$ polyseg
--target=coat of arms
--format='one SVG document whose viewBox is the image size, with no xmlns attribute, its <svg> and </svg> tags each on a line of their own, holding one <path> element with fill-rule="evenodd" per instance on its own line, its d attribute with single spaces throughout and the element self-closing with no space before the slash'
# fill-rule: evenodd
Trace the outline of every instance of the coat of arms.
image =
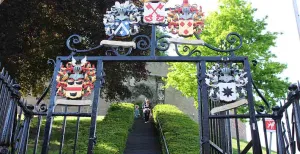
<svg viewBox="0 0 300 154">
<path fill-rule="evenodd" d="M 146 23 L 153 24 L 164 23 L 165 21 L 166 14 L 165 7 L 167 1 L 157 0 L 142 0 L 140 1 L 144 2 L 144 6 L 143 21 Z"/>
<path fill-rule="evenodd" d="M 111 9 L 111 11 L 107 11 L 105 15 L 104 14 L 103 22 L 105 26 L 105 29 L 106 35 L 111 36 L 113 35 L 121 37 L 126 37 L 128 36 L 137 34 L 139 31 L 139 23 L 141 20 L 142 16 L 138 9 L 134 4 L 129 2 L 130 1 L 126 1 L 125 3 L 120 4 L 119 2 L 115 2 L 115 4 Z"/>
<path fill-rule="evenodd" d="M 203 18 L 204 14 L 203 14 L 201 6 L 198 9 L 196 4 L 190 5 L 188 1 L 189 0 L 183 0 L 183 4 L 181 5 L 177 5 L 174 10 L 170 10 L 172 11 L 168 14 L 169 30 L 174 34 L 179 34 L 180 36 L 184 36 L 186 37 L 194 34 L 199 34 L 201 33 L 204 26 L 204 20 Z"/>
<path fill-rule="evenodd" d="M 209 86 L 209 97 L 214 101 L 219 101 L 227 103 L 230 103 L 245 97 L 246 93 L 245 87 L 248 82 L 248 79 L 246 75 L 247 73 L 243 71 L 245 70 L 239 69 L 237 64 L 232 64 L 231 66 L 227 66 L 230 64 L 221 64 L 224 66 L 222 67 L 221 68 L 219 64 L 217 64 L 212 67 L 212 69 L 207 72 L 206 84 Z"/>
<path fill-rule="evenodd" d="M 92 66 L 91 63 L 86 61 L 86 57 L 80 61 L 76 61 L 72 56 L 72 62 L 68 62 L 64 67 L 63 64 L 60 70 L 56 79 L 57 83 L 57 95 L 65 97 L 68 99 L 80 99 L 84 96 L 88 96 L 91 92 L 94 87 L 93 83 L 96 81 L 96 70 L 95 66 Z"/>
</svg>

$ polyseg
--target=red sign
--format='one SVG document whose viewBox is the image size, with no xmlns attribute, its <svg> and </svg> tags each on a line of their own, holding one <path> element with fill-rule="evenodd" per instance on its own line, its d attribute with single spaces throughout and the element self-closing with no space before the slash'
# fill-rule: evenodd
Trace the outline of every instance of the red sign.
<svg viewBox="0 0 300 154">
<path fill-rule="evenodd" d="M 276 124 L 274 120 L 270 119 L 266 119 L 265 122 L 266 130 L 270 132 L 275 132 L 276 130 Z"/>
</svg>

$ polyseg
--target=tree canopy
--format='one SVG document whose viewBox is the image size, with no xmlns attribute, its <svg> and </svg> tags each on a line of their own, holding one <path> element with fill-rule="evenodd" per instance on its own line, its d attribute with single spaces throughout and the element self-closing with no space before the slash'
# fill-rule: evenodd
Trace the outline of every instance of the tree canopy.
<svg viewBox="0 0 300 154">
<path fill-rule="evenodd" d="M 2 3 L 0 9 L 0 61 L 10 73 L 17 82 L 21 84 L 23 93 L 27 94 L 29 90 L 33 90 L 33 94 L 40 94 L 45 86 L 45 82 L 50 80 L 54 68 L 46 64 L 48 59 L 55 59 L 56 56 L 67 56 L 71 53 L 66 47 L 65 43 L 68 37 L 75 33 L 85 37 L 93 42 L 87 42 L 86 46 L 92 47 L 98 45 L 100 41 L 108 38 L 105 34 L 103 22 L 103 16 L 106 10 L 110 8 L 116 1 L 110 0 L 70 0 L 58 1 L 36 0 L 7 0 Z M 127 77 L 132 76 L 138 80 L 147 78 L 147 72 L 145 68 L 145 63 L 128 63 L 108 62 L 104 64 L 104 70 L 106 74 L 106 82 L 105 87 L 102 93 L 108 100 L 123 99 L 131 96 L 131 92 L 123 84 Z M 88 53 L 88 55 L 104 55 L 105 51 L 99 50 L 94 52 Z M 147 52 L 136 52 L 132 55 L 143 55 L 148 54 Z"/>
<path fill-rule="evenodd" d="M 274 61 L 275 55 L 268 50 L 276 45 L 276 38 L 281 34 L 277 32 L 271 32 L 266 30 L 266 22 L 267 16 L 262 19 L 255 19 L 254 16 L 256 9 L 252 8 L 251 4 L 246 2 L 245 0 L 220 0 L 218 10 L 208 15 L 205 20 L 205 28 L 201 35 L 201 39 L 210 44 L 218 47 L 230 32 L 236 32 L 243 37 L 243 44 L 242 48 L 235 52 L 235 55 L 240 56 L 248 56 L 250 63 L 253 59 L 258 61 L 257 67 L 251 66 L 251 68 L 253 79 L 257 86 L 271 105 L 275 105 L 279 98 L 283 98 L 286 92 L 288 83 L 288 78 L 283 79 L 279 77 L 283 70 L 286 69 L 287 65 Z M 167 86 L 171 86 L 182 92 L 183 95 L 187 97 L 192 97 L 197 101 L 197 88 L 196 65 L 193 63 L 169 63 L 170 67 L 170 71 L 167 77 Z M 213 55 L 223 55 L 223 53 L 216 52 L 204 47 L 198 47 L 202 56 Z M 255 104 L 263 104 L 258 98 Z M 247 112 L 245 110 L 240 112 Z"/>
</svg>

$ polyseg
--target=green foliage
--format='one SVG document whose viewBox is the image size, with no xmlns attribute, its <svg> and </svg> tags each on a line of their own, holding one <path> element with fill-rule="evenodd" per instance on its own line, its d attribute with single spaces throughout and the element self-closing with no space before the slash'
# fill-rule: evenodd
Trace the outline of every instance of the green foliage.
<svg viewBox="0 0 300 154">
<path fill-rule="evenodd" d="M 257 9 L 253 9 L 251 5 L 244 0 L 220 0 L 219 10 L 211 13 L 206 18 L 205 27 L 203 32 L 201 35 L 201 39 L 207 43 L 220 48 L 226 49 L 226 44 L 219 46 L 230 32 L 238 32 L 243 38 L 243 47 L 234 53 L 238 56 L 248 56 L 250 62 L 257 59 L 258 63 L 257 67 L 251 66 L 253 78 L 254 81 L 263 93 L 267 100 L 274 106 L 277 101 L 277 99 L 282 98 L 286 92 L 288 83 L 287 78 L 283 79 L 279 77 L 279 76 L 288 65 L 273 61 L 276 56 L 269 51 L 270 48 L 275 46 L 275 41 L 279 33 L 275 32 L 270 32 L 266 30 L 266 17 L 262 19 L 254 19 L 254 14 Z M 196 66 L 194 63 L 169 63 L 170 67 L 167 80 L 167 86 L 171 86 L 182 92 L 183 95 L 187 97 L 192 97 L 197 101 L 197 89 Z M 213 51 L 205 47 L 196 47 L 202 52 L 201 56 L 211 56 L 226 55 L 226 54 Z M 257 100 L 256 104 L 262 104 L 261 100 Z M 246 112 L 245 108 L 244 110 L 239 112 Z"/>
<path fill-rule="evenodd" d="M 154 106 L 156 107 L 153 110 L 153 116 L 156 123 L 158 118 L 159 119 L 168 147 L 170 153 L 175 154 L 194 154 L 199 153 L 199 128 L 198 124 L 177 108 L 176 106 L 164 104 Z M 233 154 L 237 154 L 238 152 L 237 143 L 237 139 L 232 139 Z M 240 146 L 241 150 L 245 148 L 248 143 L 245 141 L 240 141 Z M 266 153 L 264 147 L 263 149 L 263 153 Z M 252 153 L 250 148 L 250 151 L 247 153 Z M 277 152 L 271 152 L 274 154 Z"/>
<path fill-rule="evenodd" d="M 134 121 L 134 113 L 133 111 L 134 105 L 130 103 L 120 103 L 116 104 L 112 104 L 109 109 L 107 114 L 103 120 L 103 117 L 98 117 L 97 122 L 97 129 L 96 133 L 97 137 L 97 141 L 94 152 L 96 154 L 122 154 L 125 148 L 128 135 Z M 76 153 L 86 153 L 87 149 L 88 143 L 90 124 L 90 118 L 80 118 L 80 127 L 78 136 L 77 147 Z M 63 153 L 73 153 L 73 149 L 75 138 L 76 126 L 77 118 L 69 117 L 67 120 L 65 135 L 65 140 L 64 144 Z M 49 153 L 54 154 L 59 153 L 59 145 L 61 138 L 61 134 L 63 119 L 63 117 L 55 117 L 53 122 L 53 126 L 50 145 L 49 148 Z M 36 135 L 37 118 L 34 118 L 31 124 L 29 144 L 27 153 L 33 153 L 34 139 Z M 40 153 L 42 140 L 42 135 L 39 139 L 38 153 Z M 45 121 L 43 119 L 41 129 L 41 136 L 44 130 L 45 125 Z"/>
<path fill-rule="evenodd" d="M 199 138 L 198 127 L 197 123 L 196 123 L 185 114 L 176 107 L 171 105 L 165 105 L 159 104 L 154 107 L 153 112 L 153 116 L 156 123 L 158 118 L 159 120 L 168 145 L 169 152 L 173 154 L 194 154 L 199 153 Z"/>
</svg>

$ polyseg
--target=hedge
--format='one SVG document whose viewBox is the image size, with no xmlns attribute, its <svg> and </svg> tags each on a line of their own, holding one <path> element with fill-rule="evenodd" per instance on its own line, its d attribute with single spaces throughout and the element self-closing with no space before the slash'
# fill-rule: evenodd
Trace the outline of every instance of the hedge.
<svg viewBox="0 0 300 154">
<path fill-rule="evenodd" d="M 172 105 L 162 104 L 158 105 L 156 105 L 153 110 L 153 115 L 155 123 L 157 124 L 157 119 L 159 119 L 168 147 L 169 153 L 172 154 L 194 154 L 199 153 L 199 139 L 198 124 L 192 120 L 189 116 L 185 114 L 176 107 Z M 164 149 L 163 144 L 162 147 Z"/>
<path fill-rule="evenodd" d="M 101 117 L 98 117 L 97 122 L 97 132 L 96 130 L 97 141 L 94 150 L 94 154 L 121 154 L 124 152 L 127 140 L 128 135 L 132 127 L 134 120 L 134 105 L 130 103 L 119 103 L 111 105 L 105 118 Z M 87 151 L 88 142 L 90 125 L 90 118 L 80 118 L 80 127 L 78 137 L 76 153 L 86 153 Z M 74 138 L 75 138 L 77 117 L 71 117 L 67 119 L 63 152 L 64 154 L 73 153 Z M 59 145 L 61 137 L 61 129 L 63 121 L 63 117 L 55 117 L 53 122 L 53 126 L 50 145 L 49 148 L 49 153 L 54 154 L 59 154 Z M 38 119 L 34 118 L 31 124 L 30 136 L 27 153 L 32 153 L 33 149 L 34 142 L 34 138 L 36 133 L 36 128 L 37 120 Z M 41 134 L 39 140 L 39 144 L 37 153 L 40 153 L 43 136 L 43 133 L 45 124 L 45 120 L 43 120 L 41 130 Z"/>
<path fill-rule="evenodd" d="M 157 125 L 157 119 L 159 119 L 168 146 L 169 154 L 195 154 L 199 153 L 199 135 L 198 128 L 199 128 L 198 124 L 194 121 L 187 115 L 185 114 L 176 107 L 172 105 L 161 104 L 156 106 L 153 110 L 154 119 Z M 232 139 L 233 154 L 238 154 L 236 139 Z M 240 140 L 241 149 L 244 149 L 248 143 L 248 142 Z M 266 153 L 265 148 L 263 148 L 263 153 Z M 252 154 L 252 149 L 247 153 Z M 277 152 L 272 151 L 272 154 L 274 154 Z M 163 145 L 162 143 L 162 148 L 164 149 Z"/>
</svg>

